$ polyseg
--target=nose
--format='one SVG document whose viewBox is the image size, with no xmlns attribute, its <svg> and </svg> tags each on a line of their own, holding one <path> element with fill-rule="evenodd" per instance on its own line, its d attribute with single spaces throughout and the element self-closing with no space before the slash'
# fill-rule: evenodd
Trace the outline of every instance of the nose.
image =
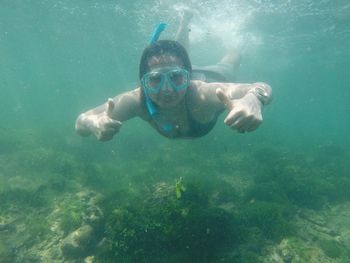
<svg viewBox="0 0 350 263">
<path fill-rule="evenodd" d="M 162 90 L 166 92 L 167 93 L 168 93 L 172 91 L 172 88 L 168 80 L 166 79 L 164 82 L 164 86 L 163 84 Z"/>
</svg>

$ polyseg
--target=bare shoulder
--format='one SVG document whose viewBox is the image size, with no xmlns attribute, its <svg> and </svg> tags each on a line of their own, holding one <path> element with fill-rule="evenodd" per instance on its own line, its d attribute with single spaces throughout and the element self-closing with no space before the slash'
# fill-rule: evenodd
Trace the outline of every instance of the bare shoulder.
<svg viewBox="0 0 350 263">
<path fill-rule="evenodd" d="M 140 87 L 135 89 L 130 91 L 125 92 L 114 97 L 113 99 L 115 102 L 119 102 L 123 100 L 128 100 L 130 102 L 136 103 L 140 101 L 141 95 Z"/>
</svg>

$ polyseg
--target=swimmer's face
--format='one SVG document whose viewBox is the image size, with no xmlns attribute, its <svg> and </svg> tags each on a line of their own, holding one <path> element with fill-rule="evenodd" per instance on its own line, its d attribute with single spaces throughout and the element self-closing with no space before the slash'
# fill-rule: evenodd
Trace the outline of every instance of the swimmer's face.
<svg viewBox="0 0 350 263">
<path fill-rule="evenodd" d="M 163 56 L 151 57 L 149 60 L 148 65 L 150 69 L 148 73 L 144 75 L 143 79 L 143 83 L 145 90 L 150 98 L 155 103 L 159 106 L 165 108 L 170 108 L 176 106 L 184 97 L 186 93 L 187 88 L 190 84 L 189 77 L 189 73 L 183 68 L 183 64 L 177 57 L 170 55 L 161 55 Z"/>
</svg>

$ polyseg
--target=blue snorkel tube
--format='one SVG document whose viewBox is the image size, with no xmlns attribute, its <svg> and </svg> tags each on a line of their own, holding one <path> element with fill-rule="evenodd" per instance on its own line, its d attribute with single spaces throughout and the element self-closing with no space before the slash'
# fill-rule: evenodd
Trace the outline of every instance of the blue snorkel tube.
<svg viewBox="0 0 350 263">
<path fill-rule="evenodd" d="M 162 22 L 158 24 L 155 28 L 150 39 L 150 43 L 148 44 L 152 44 L 154 43 L 158 40 L 160 35 L 166 28 L 167 24 Z"/>
<path fill-rule="evenodd" d="M 155 28 L 151 36 L 149 44 L 153 44 L 157 42 L 159 38 L 161 33 L 166 29 L 167 25 L 168 24 L 160 22 Z M 144 92 L 146 100 L 146 106 L 149 113 L 152 118 L 154 119 L 158 113 L 156 108 L 154 104 L 149 97 L 149 96 L 146 90 L 144 90 Z M 164 132 L 169 133 L 174 129 L 170 123 L 164 123 L 161 127 Z"/>
<path fill-rule="evenodd" d="M 157 42 L 160 36 L 160 35 L 165 29 L 167 25 L 166 24 L 161 22 L 155 28 L 151 36 L 149 44 L 153 44 Z M 148 110 L 151 116 L 153 117 L 155 116 L 157 112 L 155 107 L 148 95 L 145 89 L 146 105 Z"/>
</svg>

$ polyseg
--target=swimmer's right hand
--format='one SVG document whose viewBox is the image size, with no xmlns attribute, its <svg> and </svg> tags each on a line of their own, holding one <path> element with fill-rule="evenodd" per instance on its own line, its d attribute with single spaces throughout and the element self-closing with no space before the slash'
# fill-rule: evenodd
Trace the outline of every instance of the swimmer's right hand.
<svg viewBox="0 0 350 263">
<path fill-rule="evenodd" d="M 112 99 L 108 99 L 106 106 L 106 110 L 98 115 L 90 116 L 88 116 L 92 118 L 92 127 L 90 128 L 91 132 L 95 135 L 98 140 L 102 141 L 106 141 L 111 140 L 116 133 L 119 132 L 120 128 L 123 125 L 120 121 L 113 119 L 113 114 L 112 114 L 115 106 L 114 102 Z"/>
</svg>

